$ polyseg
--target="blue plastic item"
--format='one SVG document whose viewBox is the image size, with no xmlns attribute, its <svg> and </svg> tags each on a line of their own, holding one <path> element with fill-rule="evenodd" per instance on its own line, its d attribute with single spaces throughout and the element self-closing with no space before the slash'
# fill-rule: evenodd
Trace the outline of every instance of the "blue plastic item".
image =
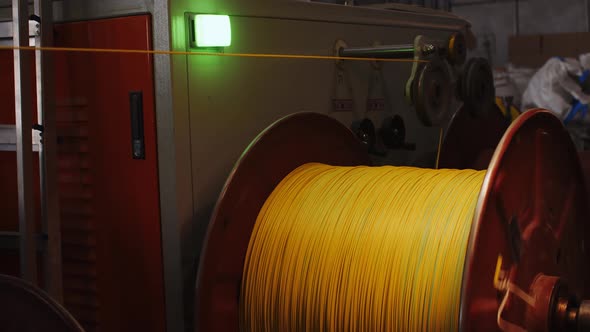
<svg viewBox="0 0 590 332">
<path fill-rule="evenodd" d="M 586 115 L 588 112 L 588 106 L 587 104 L 583 104 L 578 100 L 574 99 L 573 105 L 572 108 L 563 122 L 567 124 L 573 120 L 576 116 L 578 114 L 580 114 L 582 119 L 583 118 L 587 116 Z M 579 80 L 580 84 L 584 84 L 590 77 L 590 70 L 584 70 L 582 74 L 579 78 Z"/>
</svg>

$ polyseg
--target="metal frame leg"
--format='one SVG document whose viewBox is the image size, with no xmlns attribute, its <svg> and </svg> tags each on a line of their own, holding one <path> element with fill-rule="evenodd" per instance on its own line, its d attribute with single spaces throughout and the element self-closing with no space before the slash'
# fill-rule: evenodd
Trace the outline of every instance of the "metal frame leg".
<svg viewBox="0 0 590 332">
<path fill-rule="evenodd" d="M 39 151 L 41 206 L 43 231 L 48 237 L 45 265 L 46 285 L 46 290 L 57 302 L 61 303 L 63 298 L 61 239 L 61 228 L 57 178 L 57 135 L 56 131 L 55 94 L 53 87 L 53 65 L 51 52 L 35 51 L 36 59 L 36 76 L 37 110 L 38 122 L 42 125 L 43 135 L 42 144 L 39 145 Z M 35 15 L 40 18 L 41 32 L 35 38 L 35 45 L 42 46 L 53 46 L 53 10 L 51 0 L 34 0 Z"/>
</svg>

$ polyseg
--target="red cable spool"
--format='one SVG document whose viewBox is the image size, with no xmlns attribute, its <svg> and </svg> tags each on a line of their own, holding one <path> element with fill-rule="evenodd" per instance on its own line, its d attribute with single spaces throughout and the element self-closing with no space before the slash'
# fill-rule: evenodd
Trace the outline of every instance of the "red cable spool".
<svg viewBox="0 0 590 332">
<path fill-rule="evenodd" d="M 502 319 L 530 330 L 549 331 L 552 324 L 565 323 L 555 311 L 556 303 L 564 301 L 555 290 L 565 282 L 569 287 L 568 294 L 580 299 L 590 297 L 590 288 L 583 283 L 590 281 L 590 270 L 586 246 L 590 244 L 590 228 L 584 224 L 587 219 L 586 198 L 579 161 L 573 145 L 561 122 L 546 110 L 533 110 L 519 117 L 509 128 L 495 151 L 479 196 L 466 257 L 461 300 L 460 330 L 500 330 L 496 319 L 503 293 L 494 287 L 493 279 L 499 255 L 503 257 L 502 269 L 509 281 L 534 297 L 549 299 L 532 308 L 515 296 L 510 297 L 502 313 Z M 198 331 L 239 331 L 239 296 L 245 255 L 252 230 L 260 209 L 276 185 L 289 173 L 302 164 L 313 162 L 344 166 L 371 164 L 366 149 L 346 127 L 328 116 L 311 113 L 298 113 L 279 120 L 258 136 L 241 157 L 227 181 L 213 214 L 201 257 L 196 287 L 196 327 Z"/>
</svg>

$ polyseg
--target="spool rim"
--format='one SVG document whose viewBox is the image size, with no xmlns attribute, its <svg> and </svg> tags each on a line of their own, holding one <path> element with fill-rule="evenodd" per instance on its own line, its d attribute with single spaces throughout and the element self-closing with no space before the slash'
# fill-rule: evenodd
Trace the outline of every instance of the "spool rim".
<svg viewBox="0 0 590 332">
<path fill-rule="evenodd" d="M 583 280 L 590 276 L 590 268 L 584 266 L 584 261 L 588 261 L 588 253 L 581 251 L 577 243 L 590 241 L 590 235 L 575 233 L 587 216 L 585 193 L 578 156 L 568 134 L 560 121 L 547 110 L 535 109 L 524 113 L 509 127 L 494 153 L 479 196 L 467 248 L 461 293 L 460 316 L 460 330 L 499 329 L 496 320 L 501 293 L 493 287 L 493 278 L 499 253 L 503 256 L 502 268 L 506 270 L 511 281 L 527 293 L 536 275 L 542 273 L 563 277 L 574 285 L 574 293 L 582 297 L 587 296 L 589 289 L 583 286 Z M 503 318 L 524 327 L 526 306 L 519 300 L 512 300 L 504 312 Z M 514 201 L 514 197 L 520 197 L 520 201 Z M 566 257 L 560 261 L 560 253 Z"/>
<path fill-rule="evenodd" d="M 239 159 L 230 174 L 219 197 L 209 224 L 200 259 L 197 275 L 195 298 L 195 328 L 201 331 L 239 331 L 239 294 L 245 254 L 256 218 L 263 204 L 279 182 L 294 169 L 306 163 L 313 162 L 344 166 L 370 165 L 370 161 L 366 146 L 359 141 L 352 131 L 330 116 L 317 113 L 303 112 L 289 115 L 270 125 L 253 140 Z"/>
<path fill-rule="evenodd" d="M 78 332 L 85 332 L 79 322 L 60 304 L 52 298 L 45 292 L 27 281 L 12 276 L 0 274 L 0 288 L 4 297 L 0 302 L 0 308 L 3 315 L 10 315 L 4 317 L 3 324 L 13 328 L 17 327 L 24 328 L 26 325 L 16 326 L 10 324 L 22 324 L 25 322 L 30 322 L 26 326 L 32 330 L 34 328 L 42 328 L 49 332 L 55 331 Z M 26 311 L 18 311 L 13 308 L 14 304 L 18 307 L 25 303 L 27 307 Z M 12 309 L 7 311 L 8 307 Z"/>
</svg>

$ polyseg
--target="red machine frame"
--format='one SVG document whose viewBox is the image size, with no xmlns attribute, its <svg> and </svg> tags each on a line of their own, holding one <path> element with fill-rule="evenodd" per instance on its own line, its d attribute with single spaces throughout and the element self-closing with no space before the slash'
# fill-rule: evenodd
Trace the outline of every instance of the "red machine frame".
<svg viewBox="0 0 590 332">
<path fill-rule="evenodd" d="M 82 324 L 87 331 L 99 330 L 106 331 L 165 331 L 165 310 L 157 159 L 153 59 L 152 55 L 62 52 L 54 54 L 57 123 L 58 127 L 58 178 L 62 225 L 64 305 Z M 126 17 L 57 24 L 54 30 L 55 46 L 74 47 L 136 49 L 152 50 L 151 15 L 137 15 Z M 0 189 L 1 231 L 16 230 L 18 218 L 15 153 L 11 152 L 0 152 L 0 171 L 2 185 Z M 7 70 L 0 71 L 0 96 L 5 106 L 0 114 L 0 124 L 14 124 L 14 95 L 12 63 L 12 51 L 0 51 L 0 61 Z M 132 155 L 130 103 L 130 92 L 139 92 L 142 96 L 144 159 L 134 159 Z M 1 273 L 18 275 L 18 255 L 3 249 Z"/>
</svg>

